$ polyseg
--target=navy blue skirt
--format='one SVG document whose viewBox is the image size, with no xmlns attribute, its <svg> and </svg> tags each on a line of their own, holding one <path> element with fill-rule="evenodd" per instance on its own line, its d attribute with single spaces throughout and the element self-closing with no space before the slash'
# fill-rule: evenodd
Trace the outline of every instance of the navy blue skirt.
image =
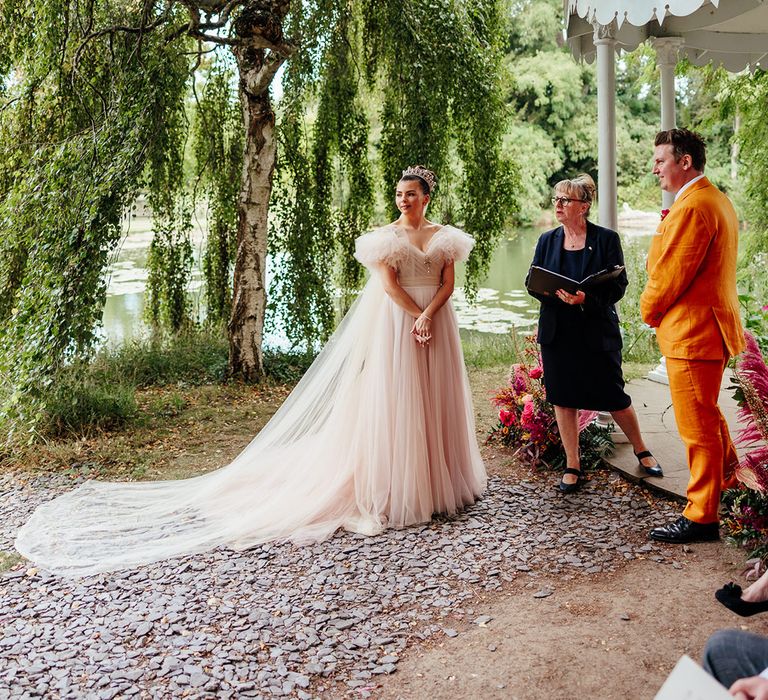
<svg viewBox="0 0 768 700">
<path fill-rule="evenodd" d="M 569 408 L 605 411 L 615 411 L 625 409 L 631 405 L 631 398 L 624 390 L 625 385 L 621 364 L 621 350 L 604 351 L 587 348 L 579 337 L 563 337 L 558 333 L 553 343 L 540 346 L 544 373 L 544 383 L 548 401 L 554 405 Z"/>
</svg>

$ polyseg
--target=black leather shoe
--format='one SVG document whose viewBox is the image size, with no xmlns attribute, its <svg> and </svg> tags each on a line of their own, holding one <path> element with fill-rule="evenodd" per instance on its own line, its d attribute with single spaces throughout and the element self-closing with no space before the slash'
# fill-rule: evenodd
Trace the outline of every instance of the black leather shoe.
<svg viewBox="0 0 768 700">
<path fill-rule="evenodd" d="M 715 596 L 718 601 L 733 612 L 743 617 L 747 617 L 759 613 L 768 611 L 768 601 L 752 602 L 743 601 L 741 597 L 742 591 L 740 586 L 732 582 L 727 584 L 722 588 L 716 591 Z"/>
<path fill-rule="evenodd" d="M 656 465 L 651 467 L 646 466 L 642 463 L 642 459 L 650 457 L 655 459 L 650 451 L 645 450 L 639 453 L 635 453 L 635 455 L 638 460 L 639 467 L 644 470 L 647 475 L 657 477 L 663 477 L 663 472 L 660 464 L 656 461 Z"/>
<path fill-rule="evenodd" d="M 700 541 L 715 541 L 719 539 L 719 523 L 717 522 L 703 524 L 694 522 L 682 516 L 675 521 L 666 525 L 654 528 L 650 533 L 650 538 L 658 541 L 670 543 L 686 543 Z"/>
<path fill-rule="evenodd" d="M 570 484 L 563 481 L 562 479 L 558 486 L 560 491 L 565 494 L 576 492 L 581 487 L 582 481 L 582 473 L 580 469 L 568 468 L 564 469 L 563 475 L 569 474 L 577 476 L 576 482 Z"/>
</svg>

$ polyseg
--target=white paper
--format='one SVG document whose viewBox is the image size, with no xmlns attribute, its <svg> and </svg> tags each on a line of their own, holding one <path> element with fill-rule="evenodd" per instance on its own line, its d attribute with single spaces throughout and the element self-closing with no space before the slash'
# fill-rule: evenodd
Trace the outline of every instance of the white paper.
<svg viewBox="0 0 768 700">
<path fill-rule="evenodd" d="M 654 700 L 733 700 L 733 696 L 724 687 L 688 656 L 684 655 L 679 660 L 661 688 L 655 696 Z"/>
</svg>

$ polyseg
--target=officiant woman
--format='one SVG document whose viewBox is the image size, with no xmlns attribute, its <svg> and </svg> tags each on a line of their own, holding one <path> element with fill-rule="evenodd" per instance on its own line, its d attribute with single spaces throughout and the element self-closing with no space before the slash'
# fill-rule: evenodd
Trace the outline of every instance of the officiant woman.
<svg viewBox="0 0 768 700">
<path fill-rule="evenodd" d="M 644 443 L 630 396 L 625 392 L 621 363 L 622 340 L 615 305 L 622 297 L 628 284 L 627 274 L 623 271 L 618 277 L 573 293 L 559 288 L 552 297 L 530 292 L 541 302 L 537 338 L 541 350 L 547 399 L 554 405 L 556 420 L 566 456 L 566 468 L 558 487 L 565 494 L 578 490 L 583 479 L 579 453 L 579 409 L 608 411 L 632 444 L 641 471 L 652 476 L 662 476 L 662 469 Z M 576 280 L 582 280 L 593 273 L 625 263 L 619 237 L 615 231 L 596 225 L 588 219 L 595 193 L 595 183 L 589 175 L 581 174 L 574 179 L 561 181 L 555 187 L 552 201 L 559 226 L 542 234 L 538 240 L 532 264 Z"/>
</svg>

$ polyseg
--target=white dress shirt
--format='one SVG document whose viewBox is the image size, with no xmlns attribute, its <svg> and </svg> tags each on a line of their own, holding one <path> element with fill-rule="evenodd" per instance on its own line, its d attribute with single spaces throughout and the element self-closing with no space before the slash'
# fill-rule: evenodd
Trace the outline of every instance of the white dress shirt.
<svg viewBox="0 0 768 700">
<path fill-rule="evenodd" d="M 705 177 L 704 173 L 703 173 L 689 181 L 681 187 L 675 195 L 674 201 L 678 201 L 677 200 L 685 190 L 688 187 L 704 177 Z"/>
</svg>

